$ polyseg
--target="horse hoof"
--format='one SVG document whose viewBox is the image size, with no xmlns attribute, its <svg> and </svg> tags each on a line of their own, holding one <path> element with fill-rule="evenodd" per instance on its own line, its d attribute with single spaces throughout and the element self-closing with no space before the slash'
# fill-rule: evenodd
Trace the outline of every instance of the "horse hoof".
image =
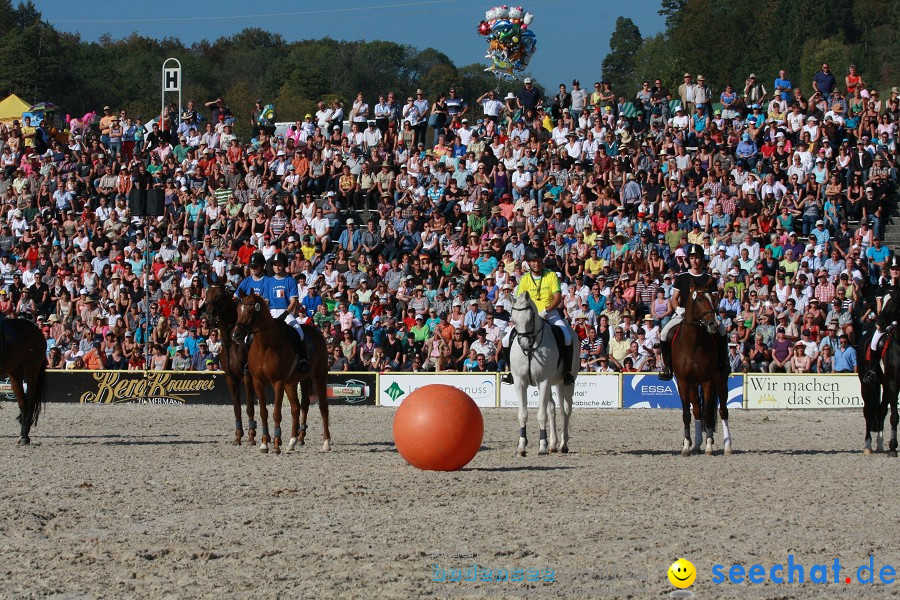
<svg viewBox="0 0 900 600">
<path fill-rule="evenodd" d="M 566 447 L 565 445 L 560 448 L 560 453 L 564 454 L 568 454 L 569 453 L 569 449 L 567 445 Z"/>
<path fill-rule="evenodd" d="M 706 449 L 705 451 L 705 455 L 708 456 L 714 456 L 715 454 L 714 450 L 712 449 Z"/>
<path fill-rule="evenodd" d="M 681 454 L 681 456 L 686 457 L 692 456 L 691 455 L 692 453 L 690 449 L 682 449 Z"/>
<path fill-rule="evenodd" d="M 279 447 L 275 447 L 273 450 L 273 454 L 278 455 L 282 454 L 281 453 L 281 449 Z"/>
<path fill-rule="evenodd" d="M 327 440 L 323 442 L 322 451 L 325 452 L 329 452 L 333 449 L 332 448 L 330 441 L 331 440 Z"/>
<path fill-rule="evenodd" d="M 297 443 L 297 442 L 296 438 L 291 438 L 289 441 L 287 448 L 287 451 L 290 452 L 294 451 L 296 447 Z"/>
<path fill-rule="evenodd" d="M 863 454 L 868 456 L 873 454 L 873 452 L 871 448 L 865 448 Z"/>
<path fill-rule="evenodd" d="M 527 454 L 526 450 L 522 449 L 518 449 L 520 450 L 517 450 L 516 455 L 518 457 L 525 457 L 528 455 Z"/>
<path fill-rule="evenodd" d="M 724 452 L 725 455 L 729 455 L 729 456 L 733 454 L 733 450 L 731 446 L 730 445 L 725 447 Z"/>
<path fill-rule="evenodd" d="M 17 444 L 19 446 L 30 445 L 30 438 L 28 437 L 22 437 L 18 439 Z"/>
<path fill-rule="evenodd" d="M 260 443 L 260 451 L 263 453 L 268 453 L 269 449 L 268 445 L 266 443 L 262 443 L 261 445 Z"/>
<path fill-rule="evenodd" d="M 896 450 L 888 450 L 887 452 L 886 450 L 886 455 L 894 458 L 898 457 L 898 451 Z"/>
</svg>

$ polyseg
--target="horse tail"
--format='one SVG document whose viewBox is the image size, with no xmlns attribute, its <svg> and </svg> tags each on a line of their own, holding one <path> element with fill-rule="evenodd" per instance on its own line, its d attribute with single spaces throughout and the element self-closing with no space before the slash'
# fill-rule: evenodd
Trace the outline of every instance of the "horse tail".
<svg viewBox="0 0 900 600">
<path fill-rule="evenodd" d="M 42 360 L 37 377 L 34 383 L 34 388 L 32 394 L 26 394 L 26 396 L 30 395 L 32 407 L 31 414 L 31 426 L 36 426 L 42 409 L 47 399 L 47 371 L 48 363 L 46 358 Z"/>
</svg>

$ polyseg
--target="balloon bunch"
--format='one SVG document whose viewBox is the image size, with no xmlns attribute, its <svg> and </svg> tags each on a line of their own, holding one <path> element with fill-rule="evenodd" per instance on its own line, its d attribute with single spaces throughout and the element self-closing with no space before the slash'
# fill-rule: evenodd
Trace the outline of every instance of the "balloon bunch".
<svg viewBox="0 0 900 600">
<path fill-rule="evenodd" d="M 525 11 L 522 7 L 510 7 L 503 5 L 486 10 L 485 19 L 479 24 L 477 32 L 488 39 L 488 50 L 486 56 L 493 63 L 484 71 L 493 71 L 499 78 L 517 79 L 515 72 L 524 71 L 536 49 L 536 35 L 528 29 L 533 19 L 533 14 Z"/>
</svg>

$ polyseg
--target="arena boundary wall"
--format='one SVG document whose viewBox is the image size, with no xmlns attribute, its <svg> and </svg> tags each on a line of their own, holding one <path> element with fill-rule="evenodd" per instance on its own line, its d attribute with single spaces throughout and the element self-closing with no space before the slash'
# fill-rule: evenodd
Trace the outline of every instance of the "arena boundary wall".
<svg viewBox="0 0 900 600">
<path fill-rule="evenodd" d="M 230 405 L 231 397 L 221 372 L 165 371 L 131 371 L 49 370 L 48 375 L 49 401 L 94 404 L 144 403 L 151 404 L 199 404 Z M 335 372 L 328 375 L 328 397 L 331 404 L 346 405 L 397 407 L 415 389 L 433 383 L 447 383 L 466 391 L 481 408 L 517 408 L 518 403 L 513 386 L 501 383 L 499 373 L 483 373 Z M 736 374 L 729 377 L 728 408 L 753 410 L 780 409 L 784 410 L 863 408 L 857 374 Z M 681 409 L 675 381 L 661 381 L 655 373 L 602 373 L 585 372 L 578 376 L 573 403 L 575 409 Z M 15 400 L 7 379 L 0 382 L 0 398 Z M 537 407 L 537 389 L 529 388 L 528 407 Z"/>
</svg>

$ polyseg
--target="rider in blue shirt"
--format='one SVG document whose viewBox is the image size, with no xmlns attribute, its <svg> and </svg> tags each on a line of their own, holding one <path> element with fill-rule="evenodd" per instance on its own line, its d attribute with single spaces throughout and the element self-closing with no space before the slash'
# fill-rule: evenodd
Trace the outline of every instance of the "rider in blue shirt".
<svg viewBox="0 0 900 600">
<path fill-rule="evenodd" d="M 240 297 L 254 293 L 267 300 L 269 299 L 269 278 L 264 274 L 265 259 L 262 253 L 256 252 L 251 257 L 248 263 L 251 273 L 239 285 L 236 292 L 236 296 Z"/>
</svg>

